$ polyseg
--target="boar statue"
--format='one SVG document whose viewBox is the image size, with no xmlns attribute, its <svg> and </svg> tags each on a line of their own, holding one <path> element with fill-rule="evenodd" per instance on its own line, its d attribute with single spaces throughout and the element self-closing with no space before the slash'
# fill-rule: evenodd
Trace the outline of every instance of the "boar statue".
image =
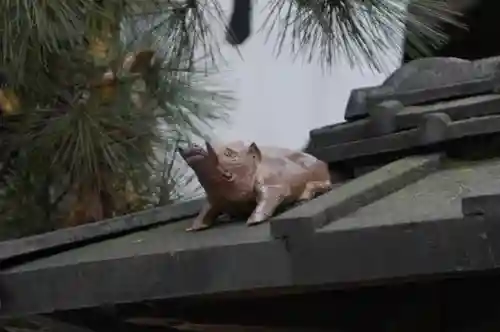
<svg viewBox="0 0 500 332">
<path fill-rule="evenodd" d="M 179 149 L 179 153 L 194 171 L 201 185 L 205 191 L 207 200 L 192 225 L 187 231 L 196 231 L 209 228 L 220 215 L 225 214 L 231 217 L 247 219 L 246 225 L 256 225 L 270 218 L 279 206 L 312 199 L 317 195 L 329 191 L 332 186 L 328 165 L 324 162 L 306 153 L 277 147 L 259 147 L 254 143 L 248 145 L 239 141 L 219 146 L 213 146 L 206 141 L 206 149 L 196 145 Z"/>
</svg>

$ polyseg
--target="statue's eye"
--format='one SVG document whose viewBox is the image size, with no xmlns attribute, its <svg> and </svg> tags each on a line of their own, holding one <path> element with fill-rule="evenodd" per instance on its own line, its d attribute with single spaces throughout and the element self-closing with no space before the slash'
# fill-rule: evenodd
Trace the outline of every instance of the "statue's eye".
<svg viewBox="0 0 500 332">
<path fill-rule="evenodd" d="M 236 156 L 237 155 L 236 152 L 229 149 L 227 149 L 224 151 L 224 155 L 227 157 L 232 158 L 234 159 Z"/>
</svg>

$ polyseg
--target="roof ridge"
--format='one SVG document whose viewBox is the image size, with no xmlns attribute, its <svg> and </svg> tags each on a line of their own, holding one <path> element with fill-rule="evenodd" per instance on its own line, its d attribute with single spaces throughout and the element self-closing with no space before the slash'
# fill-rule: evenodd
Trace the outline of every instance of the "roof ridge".
<svg viewBox="0 0 500 332">
<path fill-rule="evenodd" d="M 398 159 L 388 164 L 354 179 L 310 201 L 297 206 L 271 219 L 271 233 L 276 238 L 286 238 L 292 236 L 309 236 L 319 229 L 357 210 L 407 186 L 408 185 L 425 177 L 440 167 L 444 156 L 438 153 L 423 155 L 414 155 Z"/>
<path fill-rule="evenodd" d="M 448 142 L 459 139 L 496 133 L 500 133 L 500 95 L 492 93 L 478 96 L 472 96 L 424 105 L 406 105 L 395 99 L 389 99 L 371 107 L 369 111 L 369 117 L 337 126 L 319 128 L 311 131 L 308 152 L 327 162 L 335 162 L 384 153 L 431 146 L 437 143 Z"/>
</svg>

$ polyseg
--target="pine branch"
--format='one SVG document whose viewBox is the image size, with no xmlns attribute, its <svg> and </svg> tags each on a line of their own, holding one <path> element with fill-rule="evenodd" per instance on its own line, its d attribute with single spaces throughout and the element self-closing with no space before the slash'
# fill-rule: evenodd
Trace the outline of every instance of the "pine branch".
<svg viewBox="0 0 500 332">
<path fill-rule="evenodd" d="M 4 151 L 15 148 L 18 153 L 11 158 L 10 167 L 5 168 L 5 183 L 0 188 L 0 209 L 4 217 L 0 225 L 0 237 L 26 235 L 62 226 L 87 222 L 148 207 L 157 193 L 155 173 L 163 168 L 163 161 L 159 161 L 156 154 L 157 148 L 172 137 L 174 128 L 180 131 L 183 140 L 207 133 L 200 124 L 210 124 L 225 115 L 224 104 L 229 100 L 215 91 L 210 91 L 194 79 L 198 74 L 190 71 L 193 60 L 191 50 L 184 51 L 191 40 L 188 28 L 184 27 L 184 35 L 172 31 L 173 40 L 185 41 L 167 50 L 158 49 L 158 44 L 150 26 L 138 32 L 138 40 L 133 41 L 126 35 L 128 20 L 121 22 L 122 39 L 118 38 L 116 21 L 121 20 L 120 6 L 111 0 L 102 6 L 90 5 L 95 0 L 79 0 L 75 2 L 56 0 L 63 12 L 51 13 L 59 8 L 47 7 L 44 0 L 30 4 L 17 0 L 10 0 L 0 5 L 21 11 L 18 20 L 31 23 L 26 26 L 11 25 L 5 12 L 0 12 L 0 27 L 8 27 L 3 31 L 5 37 L 17 36 L 17 40 L 4 38 L 0 49 L 11 55 L 0 60 L 15 91 L 22 103 L 22 113 L 8 119 L 9 124 L 18 121 L 17 125 L 9 129 L 15 140 L 2 142 L 6 144 Z M 52 30 L 35 26 L 33 16 L 49 20 L 60 28 Z M 171 183 L 180 183 L 184 175 L 171 171 Z M 80 27 L 79 31 L 64 30 L 67 24 Z M 50 221 L 37 218 L 50 210 Z M 173 200 L 179 187 L 173 186 L 169 194 Z M 15 52 L 20 54 L 22 61 L 10 61 Z M 70 9 L 79 16 L 62 15 Z M 177 28 L 182 21 L 177 17 L 172 21 Z M 75 8 L 75 4 L 87 3 L 89 7 Z M 58 48 L 49 48 L 55 40 Z M 75 17 L 76 22 L 62 22 Z M 129 61 L 131 53 L 137 59 Z"/>
<path fill-rule="evenodd" d="M 400 50 L 404 33 L 409 36 L 412 44 L 428 53 L 446 41 L 446 37 L 441 29 L 442 23 L 460 25 L 457 19 L 459 13 L 450 9 L 445 0 L 412 0 L 411 6 L 418 9 L 407 15 L 407 4 L 400 0 L 270 0 L 267 4 L 263 15 L 267 15 L 263 28 L 268 35 L 274 30 L 278 35 L 275 46 L 277 53 L 281 55 L 285 45 L 290 44 L 292 55 L 303 56 L 309 61 L 316 60 L 326 66 L 331 66 L 341 58 L 347 59 L 352 66 L 367 66 L 376 70 L 382 70 L 387 64 L 385 53 L 390 50 Z M 228 19 L 221 9 L 217 0 L 199 0 L 195 6 L 187 2 L 165 0 L 154 3 L 158 10 L 149 12 L 155 17 L 154 30 L 164 40 L 163 44 L 188 54 L 194 52 L 195 44 L 206 56 L 213 66 L 220 55 L 220 46 L 214 38 L 213 30 L 218 25 L 226 26 Z M 231 20 L 233 29 L 236 25 L 241 35 L 236 38 L 245 39 L 250 32 L 251 18 L 250 11 L 251 7 L 245 5 L 246 1 L 237 1 Z M 231 31 L 227 33 L 229 42 L 236 37 L 231 38 Z M 233 40 L 232 44 L 239 44 L 243 41 Z M 131 3 L 137 3 L 137 0 L 127 0 Z M 187 36 L 192 40 L 186 44 Z"/>
</svg>

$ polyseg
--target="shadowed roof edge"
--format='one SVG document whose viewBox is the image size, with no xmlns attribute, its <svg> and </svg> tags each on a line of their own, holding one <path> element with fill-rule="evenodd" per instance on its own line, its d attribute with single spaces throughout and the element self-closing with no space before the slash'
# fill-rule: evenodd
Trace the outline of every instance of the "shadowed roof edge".
<svg viewBox="0 0 500 332">
<path fill-rule="evenodd" d="M 39 256 L 44 252 L 48 252 L 52 253 L 56 250 L 63 250 L 67 247 L 73 248 L 78 246 L 105 239 L 118 236 L 181 219 L 193 216 L 198 212 L 201 206 L 202 200 L 201 199 L 165 206 L 143 211 L 132 214 L 74 227 L 62 229 L 47 233 L 11 240 L 0 242 L 0 270 L 5 262 L 10 260 L 33 255 Z"/>
</svg>

